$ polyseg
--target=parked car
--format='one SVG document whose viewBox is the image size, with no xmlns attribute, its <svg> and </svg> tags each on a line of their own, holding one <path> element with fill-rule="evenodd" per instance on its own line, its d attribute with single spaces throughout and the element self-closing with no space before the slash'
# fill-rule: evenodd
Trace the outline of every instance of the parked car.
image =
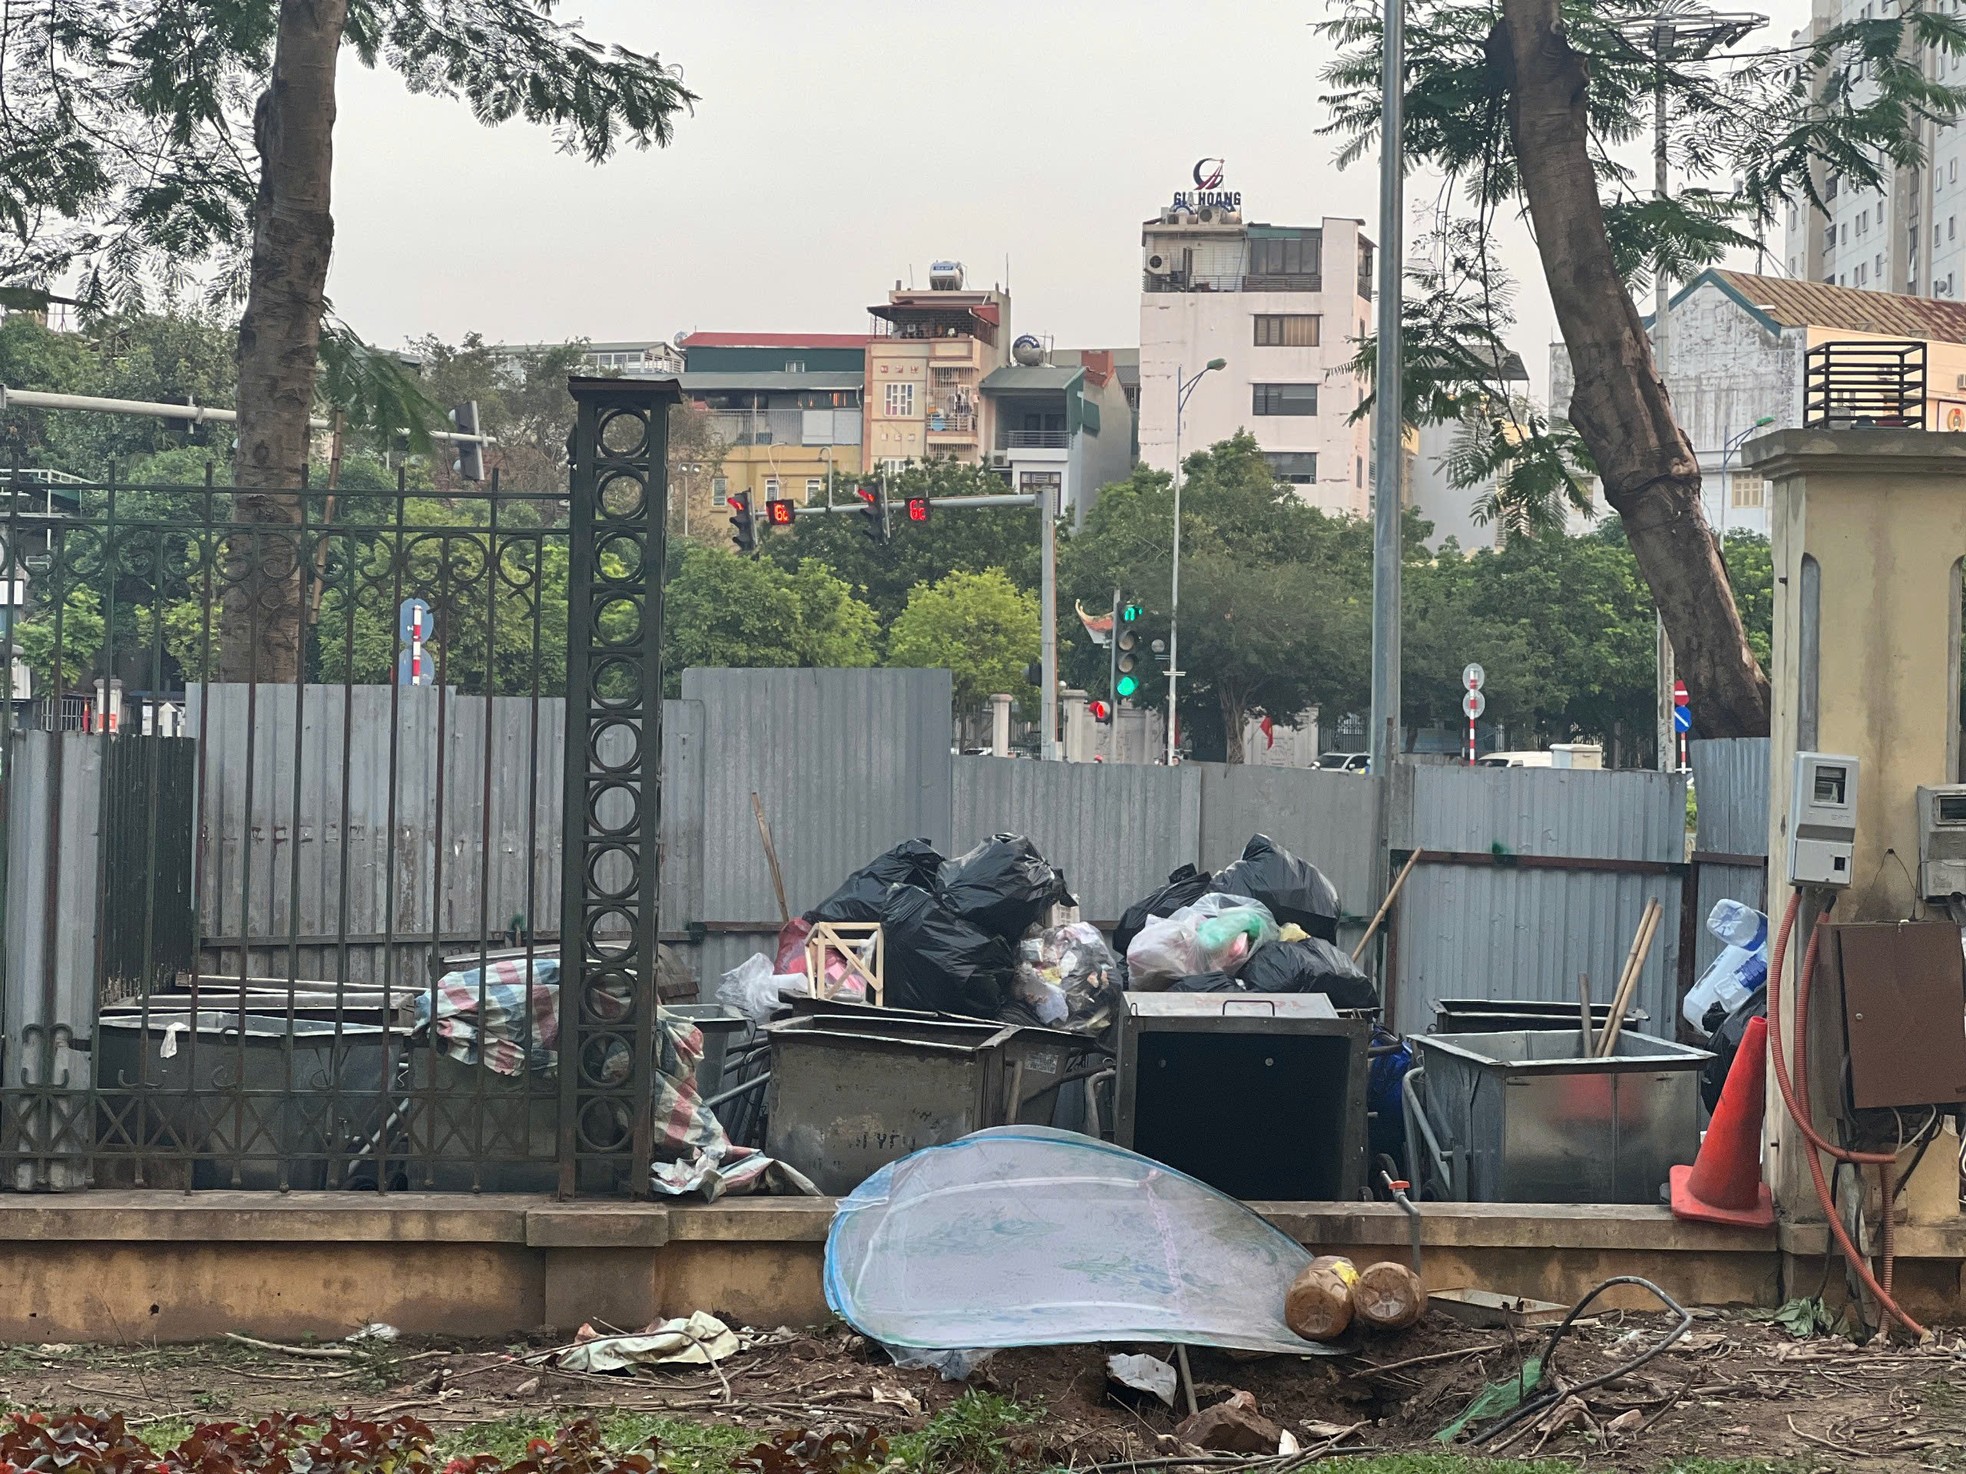
<svg viewBox="0 0 1966 1474">
<path fill-rule="evenodd" d="M 1478 758 L 1476 765 L 1499 768 L 1547 768 L 1555 766 L 1552 754 L 1546 751 L 1523 750 L 1519 751 L 1501 751 L 1489 753 Z"/>
<path fill-rule="evenodd" d="M 1334 771 L 1342 771 L 1363 774 L 1369 773 L 1369 753 L 1361 752 L 1346 753 L 1333 752 L 1324 754 L 1318 761 L 1316 766 L 1319 770 Z"/>
</svg>

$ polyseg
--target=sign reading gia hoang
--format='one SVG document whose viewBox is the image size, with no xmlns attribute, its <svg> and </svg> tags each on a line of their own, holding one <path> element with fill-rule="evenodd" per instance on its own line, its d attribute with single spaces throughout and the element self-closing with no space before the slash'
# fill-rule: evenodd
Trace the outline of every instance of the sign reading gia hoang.
<svg viewBox="0 0 1966 1474">
<path fill-rule="evenodd" d="M 1218 158 L 1203 158 L 1196 162 L 1192 171 L 1194 190 L 1175 191 L 1172 204 L 1175 208 L 1193 210 L 1209 207 L 1241 210 L 1241 192 L 1222 189 L 1225 161 Z"/>
</svg>

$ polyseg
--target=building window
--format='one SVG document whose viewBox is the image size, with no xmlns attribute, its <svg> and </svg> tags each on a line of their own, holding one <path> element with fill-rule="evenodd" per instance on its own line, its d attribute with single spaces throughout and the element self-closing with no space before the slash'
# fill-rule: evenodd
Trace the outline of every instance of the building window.
<svg viewBox="0 0 1966 1474">
<path fill-rule="evenodd" d="M 784 371 L 790 373 L 804 373 L 806 366 L 802 359 L 787 359 L 785 362 Z"/>
<path fill-rule="evenodd" d="M 712 485 L 713 497 L 720 502 L 728 496 L 728 478 L 723 475 L 713 476 Z"/>
<path fill-rule="evenodd" d="M 889 382 L 884 387 L 885 414 L 891 418 L 912 418 L 915 413 L 915 385 L 911 382 Z"/>
<path fill-rule="evenodd" d="M 1276 452 L 1265 454 L 1272 473 L 1277 481 L 1292 484 L 1314 484 L 1317 478 L 1317 454 L 1313 452 Z"/>
<path fill-rule="evenodd" d="M 1730 498 L 1732 507 L 1739 509 L 1746 508 L 1760 508 L 1765 505 L 1766 489 L 1765 478 L 1757 474 L 1738 472 L 1730 477 Z"/>
<path fill-rule="evenodd" d="M 1021 471 L 1019 475 L 1018 487 L 1020 491 L 1034 495 L 1047 488 L 1053 493 L 1053 509 L 1057 510 L 1058 494 L 1062 489 L 1062 474 L 1054 471 Z"/>
<path fill-rule="evenodd" d="M 1249 273 L 1254 276 L 1319 276 L 1321 272 L 1321 232 L 1313 231 L 1293 236 L 1259 237 L 1249 241 L 1250 259 Z"/>
<path fill-rule="evenodd" d="M 808 504 L 815 499 L 823 496 L 825 484 L 823 478 L 807 478 L 805 486 L 805 493 Z"/>
<path fill-rule="evenodd" d="M 1254 384 L 1253 389 L 1252 414 L 1258 416 L 1313 416 L 1317 414 L 1318 385 L 1312 384 Z"/>
<path fill-rule="evenodd" d="M 881 459 L 879 463 L 879 470 L 885 475 L 897 475 L 906 470 L 909 464 L 908 457 L 887 457 Z"/>
<path fill-rule="evenodd" d="M 1254 346 L 1316 347 L 1320 345 L 1320 316 L 1307 314 L 1254 315 Z"/>
<path fill-rule="evenodd" d="M 774 476 L 766 478 L 764 482 L 764 495 L 767 500 L 778 499 L 780 495 L 780 479 Z"/>
</svg>

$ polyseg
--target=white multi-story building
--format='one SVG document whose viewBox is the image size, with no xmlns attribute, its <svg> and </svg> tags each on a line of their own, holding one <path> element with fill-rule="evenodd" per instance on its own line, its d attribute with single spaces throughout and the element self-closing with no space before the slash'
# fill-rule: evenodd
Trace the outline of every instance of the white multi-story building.
<svg viewBox="0 0 1966 1474">
<path fill-rule="evenodd" d="M 1966 124 L 1942 125 L 1927 122 L 1916 125 L 1926 161 L 1924 166 L 1890 169 L 1882 189 L 1858 188 L 1832 170 L 1819 173 L 1818 186 L 1827 206 L 1827 215 L 1804 201 L 1788 205 L 1785 260 L 1788 276 L 1845 287 L 1956 299 L 1966 294 L 1966 169 Z M 1890 12 L 1891 0 L 1813 0 L 1811 28 L 1796 37 L 1803 43 L 1837 25 Z M 1927 48 L 1922 59 L 1928 78 L 1952 86 L 1966 85 L 1966 57 Z M 1947 9 L 1958 10 L 1958 0 L 1945 0 Z"/>
<path fill-rule="evenodd" d="M 1171 471 L 1176 459 L 1177 378 L 1194 375 L 1217 357 L 1227 366 L 1205 378 L 1190 398 L 1179 431 L 1184 456 L 1246 429 L 1256 437 L 1278 479 L 1294 485 L 1304 500 L 1328 511 L 1365 515 L 1369 505 L 1370 423 L 1348 423 L 1364 390 L 1348 367 L 1371 316 L 1373 249 L 1357 220 L 1326 218 L 1318 226 L 1290 227 L 1244 222 L 1239 193 L 1219 189 L 1219 169 L 1196 168 L 1197 191 L 1177 195 L 1173 204 L 1144 225 L 1140 344 L 1139 445 L 1141 458 L 1152 467 Z"/>
</svg>

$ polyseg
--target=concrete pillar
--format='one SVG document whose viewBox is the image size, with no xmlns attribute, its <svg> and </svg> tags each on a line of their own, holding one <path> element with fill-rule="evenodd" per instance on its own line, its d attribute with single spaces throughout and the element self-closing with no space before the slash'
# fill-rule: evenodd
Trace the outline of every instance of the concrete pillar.
<svg viewBox="0 0 1966 1474">
<path fill-rule="evenodd" d="M 1005 692 L 990 696 L 991 716 L 991 753 L 999 757 L 1008 757 L 1010 753 L 1012 696 Z"/>
<path fill-rule="evenodd" d="M 1794 753 L 1809 750 L 1851 755 L 1862 762 L 1852 886 L 1836 899 L 1838 921 L 1896 920 L 1928 915 L 1917 893 L 1916 786 L 1951 782 L 1958 773 L 1962 553 L 1966 553 L 1966 437 L 1911 430 L 1783 430 L 1750 441 L 1743 463 L 1770 478 L 1774 590 L 1768 892 L 1771 921 L 1776 923 L 1791 894 L 1786 852 Z M 1781 1216 L 1790 1221 L 1822 1218 L 1804 1156 L 1771 1076 L 1768 1098 L 1768 1176 Z M 1843 1044 L 1840 1019 L 1811 1016 L 1809 1067 L 1817 1126 L 1827 1134 L 1837 1105 Z M 1807 936 L 1800 920 L 1778 988 L 1786 1033 L 1792 1031 L 1796 972 Z M 1933 1025 L 1958 1029 L 1956 1017 Z"/>
</svg>

